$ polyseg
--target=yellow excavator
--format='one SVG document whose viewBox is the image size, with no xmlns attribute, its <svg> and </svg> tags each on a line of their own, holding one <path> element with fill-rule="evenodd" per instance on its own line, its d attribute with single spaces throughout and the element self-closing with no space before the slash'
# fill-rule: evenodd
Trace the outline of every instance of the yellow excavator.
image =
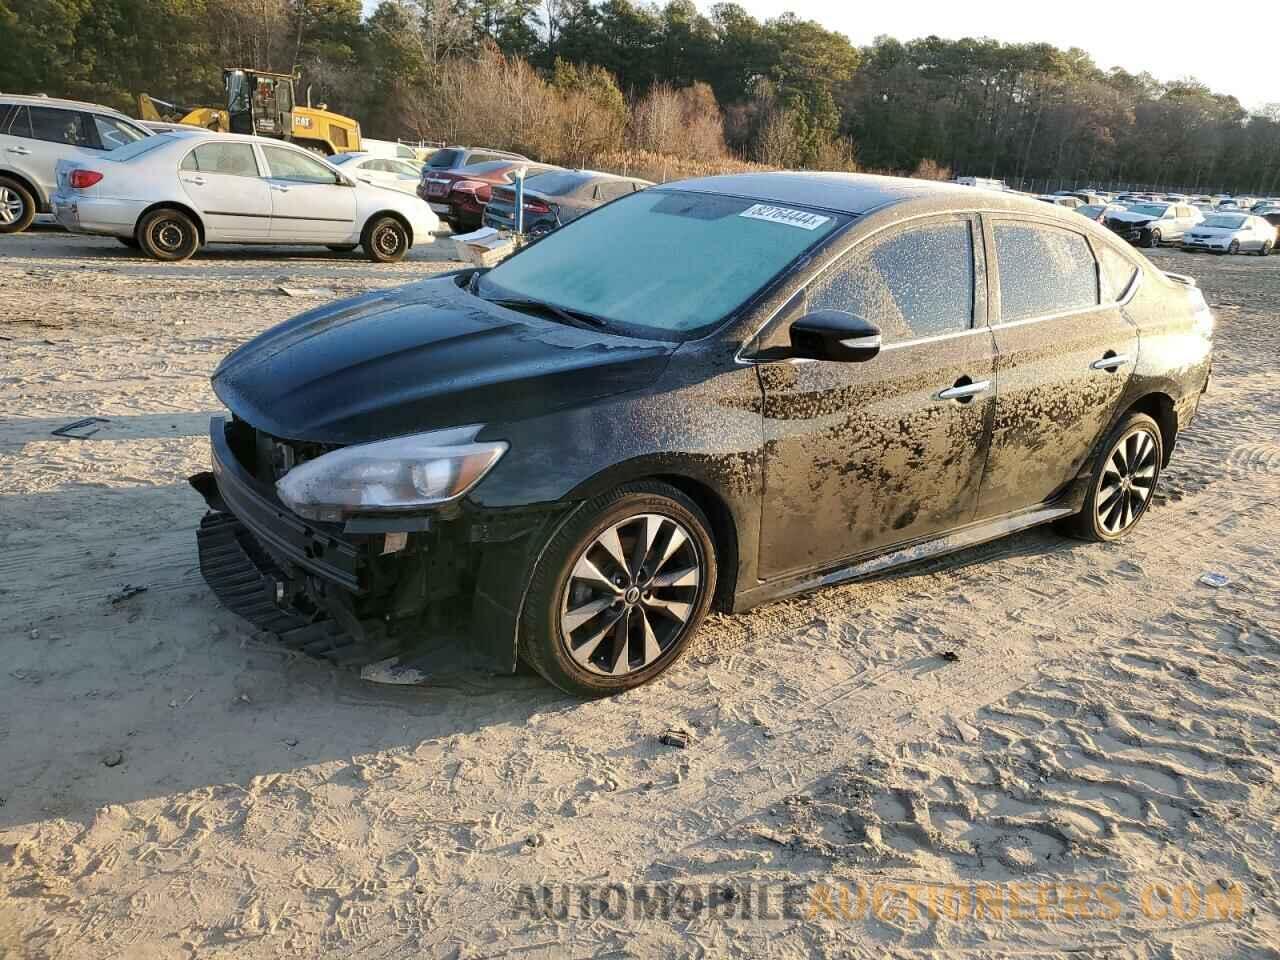
<svg viewBox="0 0 1280 960">
<path fill-rule="evenodd" d="M 305 107 L 296 103 L 295 92 L 296 75 L 275 73 L 255 69 L 235 67 L 223 70 L 226 104 L 224 109 L 207 107 L 185 108 L 143 93 L 137 97 L 139 119 L 145 122 L 173 122 L 203 127 L 216 131 L 249 134 L 287 140 L 324 155 L 361 150 L 360 124 L 351 118 L 327 111 L 324 104 L 311 107 L 309 88 Z"/>
</svg>

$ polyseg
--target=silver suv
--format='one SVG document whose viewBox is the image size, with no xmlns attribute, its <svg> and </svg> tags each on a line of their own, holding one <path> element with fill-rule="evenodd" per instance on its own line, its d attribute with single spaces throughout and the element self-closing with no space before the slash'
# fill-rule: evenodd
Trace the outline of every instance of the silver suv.
<svg viewBox="0 0 1280 960">
<path fill-rule="evenodd" d="M 108 108 L 86 103 L 36 96 L 0 94 L 0 233 L 17 233 L 27 228 L 38 213 L 49 212 L 49 199 L 56 189 L 55 168 L 59 160 L 92 160 L 103 153 L 152 134 L 142 124 Z"/>
</svg>

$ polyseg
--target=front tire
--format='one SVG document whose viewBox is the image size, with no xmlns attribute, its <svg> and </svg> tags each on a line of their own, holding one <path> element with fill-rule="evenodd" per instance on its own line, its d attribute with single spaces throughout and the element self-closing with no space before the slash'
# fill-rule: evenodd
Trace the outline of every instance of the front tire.
<svg viewBox="0 0 1280 960">
<path fill-rule="evenodd" d="M 139 224 L 136 236 L 142 251 L 156 260 L 174 262 L 189 259 L 200 247 L 200 238 L 198 228 L 192 219 L 181 211 L 172 209 L 159 209 L 145 216 Z"/>
<path fill-rule="evenodd" d="M 1159 229 L 1154 229 L 1149 232 L 1145 246 L 1148 248 L 1155 248 L 1159 247 L 1162 241 L 1162 235 Z"/>
<path fill-rule="evenodd" d="M 16 180 L 6 177 L 0 177 L 0 234 L 19 233 L 28 228 L 34 220 L 37 210 L 35 198 L 23 184 Z"/>
<path fill-rule="evenodd" d="M 520 619 L 520 652 L 524 660 L 552 684 L 569 693 L 589 697 L 611 696 L 651 681 L 679 659 L 707 613 L 715 593 L 718 571 L 716 550 L 707 519 L 695 503 L 676 488 L 657 482 L 630 483 L 583 504 L 552 538 L 534 569 Z"/>
<path fill-rule="evenodd" d="M 368 258 L 375 263 L 387 263 L 398 262 L 407 254 L 410 244 L 409 233 L 403 223 L 391 216 L 384 216 L 373 219 L 365 228 L 361 244 Z"/>
<path fill-rule="evenodd" d="M 1063 531 L 1080 539 L 1099 542 L 1114 542 L 1128 535 L 1149 508 L 1161 471 L 1164 453 L 1160 428 L 1149 415 L 1134 412 L 1122 420 L 1108 435 L 1099 448 L 1104 452 L 1094 467 L 1087 496 L 1082 511 L 1064 522 Z"/>
<path fill-rule="evenodd" d="M 1232 240 L 1227 250 L 1228 255 L 1238 255 L 1240 248 L 1239 242 L 1235 240 Z"/>
</svg>

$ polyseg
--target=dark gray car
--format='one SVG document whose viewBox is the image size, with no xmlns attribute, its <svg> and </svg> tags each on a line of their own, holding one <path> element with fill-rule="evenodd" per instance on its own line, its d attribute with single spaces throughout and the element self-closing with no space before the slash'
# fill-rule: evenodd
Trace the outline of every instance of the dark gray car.
<svg viewBox="0 0 1280 960">
<path fill-rule="evenodd" d="M 604 204 L 652 186 L 649 181 L 590 171 L 555 171 L 528 178 L 525 185 L 523 232 L 533 236 L 542 236 Z M 515 230 L 515 186 L 494 188 L 483 219 L 483 225 L 504 230 Z"/>
</svg>

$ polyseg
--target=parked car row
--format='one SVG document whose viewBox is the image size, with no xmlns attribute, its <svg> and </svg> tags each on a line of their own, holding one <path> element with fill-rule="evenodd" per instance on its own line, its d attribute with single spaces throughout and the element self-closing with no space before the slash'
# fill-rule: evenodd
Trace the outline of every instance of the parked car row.
<svg viewBox="0 0 1280 960">
<path fill-rule="evenodd" d="M 1203 250 L 1229 254 L 1253 252 L 1266 256 L 1280 248 L 1280 201 L 1242 199 L 1249 207 L 1238 206 L 1230 198 L 1216 198 L 1216 203 L 1199 203 L 1180 195 L 1171 195 L 1163 199 L 1137 198 L 1133 195 L 1123 195 L 1114 201 L 1103 199 L 1095 203 L 1082 203 L 1081 198 L 1096 196 L 1086 191 L 1073 194 L 1045 195 L 1037 199 L 1067 207 L 1103 225 L 1131 244 L 1149 248 L 1164 245 L 1178 245 L 1186 251 Z M 1215 198 L 1201 197 L 1204 202 Z"/>
<path fill-rule="evenodd" d="M 498 151 L 450 146 L 434 153 L 423 168 L 418 194 L 453 230 L 472 230 L 482 225 L 504 230 L 515 230 L 516 178 L 524 177 L 523 231 L 530 236 L 539 237 L 599 206 L 652 185 L 649 181 L 593 171 L 574 170 L 538 163 L 516 154 L 498 155 Z"/>
<path fill-rule="evenodd" d="M 415 196 L 420 164 L 407 146 L 370 140 L 366 152 L 325 158 L 288 143 L 173 124 L 145 125 L 106 107 L 39 96 L 0 95 L 0 234 L 25 230 L 39 213 L 50 214 L 70 232 L 110 236 L 159 260 L 185 260 L 206 243 L 316 244 L 347 252 L 359 246 L 377 263 L 401 259 L 413 245 L 432 242 L 440 220 Z"/>
</svg>

